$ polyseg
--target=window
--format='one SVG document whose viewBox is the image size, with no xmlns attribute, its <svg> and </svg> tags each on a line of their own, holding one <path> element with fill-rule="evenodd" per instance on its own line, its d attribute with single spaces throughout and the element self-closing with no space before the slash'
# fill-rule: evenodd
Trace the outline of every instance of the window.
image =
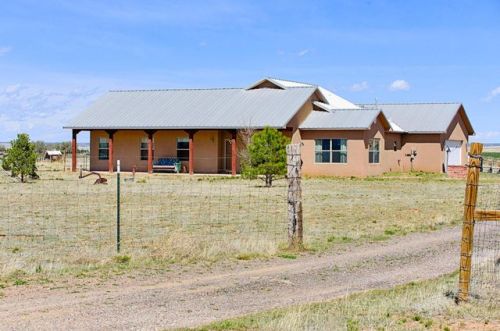
<svg viewBox="0 0 500 331">
<path fill-rule="evenodd" d="M 379 148 L 380 144 L 380 139 L 371 139 L 369 142 L 369 163 L 379 163 L 380 157 L 380 152 Z"/>
<path fill-rule="evenodd" d="M 315 142 L 315 162 L 320 163 L 347 163 L 347 139 L 316 139 Z"/>
<path fill-rule="evenodd" d="M 101 160 L 108 160 L 109 158 L 109 143 L 107 138 L 99 138 L 98 153 L 98 159 Z"/>
<path fill-rule="evenodd" d="M 182 161 L 186 161 L 189 160 L 189 139 L 187 138 L 177 138 L 177 158 Z"/>
<path fill-rule="evenodd" d="M 141 139 L 140 148 L 140 159 L 143 160 L 148 160 L 148 139 L 147 137 Z M 154 139 L 153 141 L 153 160 L 154 158 Z"/>
</svg>

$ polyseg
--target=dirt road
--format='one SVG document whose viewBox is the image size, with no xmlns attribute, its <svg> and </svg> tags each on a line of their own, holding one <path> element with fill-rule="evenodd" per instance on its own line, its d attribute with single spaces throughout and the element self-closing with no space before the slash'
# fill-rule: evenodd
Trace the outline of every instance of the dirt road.
<svg viewBox="0 0 500 331">
<path fill-rule="evenodd" d="M 52 288 L 40 286 L 13 287 L 5 290 L 5 296 L 0 299 L 0 318 L 2 330 L 63 330 L 130 329 L 151 330 L 195 326 L 222 319 L 281 306 L 331 299 L 352 292 L 376 288 L 385 288 L 415 280 L 432 278 L 457 269 L 459 253 L 459 230 L 455 228 L 429 233 L 414 234 L 382 243 L 376 243 L 359 246 L 344 246 L 342 250 L 323 254 L 302 256 L 294 260 L 284 259 L 275 259 L 268 261 L 241 261 L 237 263 L 220 264 L 206 271 L 198 267 L 191 267 L 149 276 L 116 278 L 95 286 L 69 285 L 62 288 Z"/>
</svg>

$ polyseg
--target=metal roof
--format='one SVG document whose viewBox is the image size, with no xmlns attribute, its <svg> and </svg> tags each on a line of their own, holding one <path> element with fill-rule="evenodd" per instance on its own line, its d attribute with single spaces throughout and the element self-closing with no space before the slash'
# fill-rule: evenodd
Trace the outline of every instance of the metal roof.
<svg viewBox="0 0 500 331">
<path fill-rule="evenodd" d="M 461 103 L 413 103 L 411 104 L 366 104 L 360 106 L 368 108 L 377 108 L 383 111 L 389 121 L 396 124 L 401 129 L 410 133 L 442 133 L 446 132 L 451 122 L 461 107 Z"/>
<path fill-rule="evenodd" d="M 102 96 L 86 110 L 79 115 L 64 128 L 84 129 L 189 129 L 244 128 L 250 126 L 257 128 L 267 126 L 279 128 L 284 128 L 293 116 L 298 111 L 318 88 L 312 86 L 281 89 L 262 88 L 251 90 L 238 88 L 232 89 L 186 89 L 162 90 L 111 91 Z"/>
<path fill-rule="evenodd" d="M 357 109 L 360 107 L 337 95 L 331 91 L 323 87 L 312 84 L 281 79 L 273 78 L 269 78 L 269 77 L 259 82 L 260 83 L 267 80 L 283 88 L 296 87 L 317 86 L 320 92 L 325 98 L 329 105 L 329 109 Z"/>
<path fill-rule="evenodd" d="M 330 130 L 365 130 L 369 129 L 378 116 L 383 113 L 377 109 L 343 109 L 345 110 L 323 111 L 312 111 L 310 114 L 300 126 L 300 129 L 317 130 L 327 129 Z"/>
</svg>

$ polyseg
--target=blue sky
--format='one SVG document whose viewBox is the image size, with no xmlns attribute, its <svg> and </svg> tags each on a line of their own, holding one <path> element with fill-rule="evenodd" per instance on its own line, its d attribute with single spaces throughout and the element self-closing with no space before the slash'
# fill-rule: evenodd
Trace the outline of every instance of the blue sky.
<svg viewBox="0 0 500 331">
<path fill-rule="evenodd" d="M 108 89 L 199 87 L 244 87 L 264 76 L 316 83 L 332 90 L 339 95 L 355 102 L 426 102 L 459 101 L 465 105 L 477 133 L 471 140 L 500 143 L 500 1 L 224 1 L 21 1 L 0 1 L 0 141 L 9 141 L 19 132 L 27 132 L 35 139 L 50 141 L 68 140 L 71 134 L 61 126 Z"/>
</svg>

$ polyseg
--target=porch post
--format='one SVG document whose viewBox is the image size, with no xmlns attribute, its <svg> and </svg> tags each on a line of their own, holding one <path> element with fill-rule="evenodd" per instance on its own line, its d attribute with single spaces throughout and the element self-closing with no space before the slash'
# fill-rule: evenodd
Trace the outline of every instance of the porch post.
<svg viewBox="0 0 500 331">
<path fill-rule="evenodd" d="M 77 168 L 77 134 L 81 131 L 79 130 L 73 129 L 72 132 L 72 140 L 71 144 L 72 158 L 72 167 L 71 165 L 72 172 L 76 172 Z"/>
<path fill-rule="evenodd" d="M 187 130 L 186 132 L 188 133 L 189 137 L 189 174 L 192 175 L 194 174 L 194 134 L 198 131 L 196 130 Z"/>
<path fill-rule="evenodd" d="M 237 144 L 236 140 L 237 136 L 237 131 L 235 130 L 231 132 L 231 164 L 232 176 L 236 176 L 237 154 Z"/>
<path fill-rule="evenodd" d="M 148 173 L 150 173 L 150 175 L 153 171 L 153 136 L 156 131 L 152 130 L 146 130 L 146 132 L 148 136 Z"/>
<path fill-rule="evenodd" d="M 108 133 L 108 171 L 111 173 L 113 173 L 114 169 L 113 158 L 113 138 L 116 131 L 117 130 L 109 130 L 105 131 Z"/>
</svg>

